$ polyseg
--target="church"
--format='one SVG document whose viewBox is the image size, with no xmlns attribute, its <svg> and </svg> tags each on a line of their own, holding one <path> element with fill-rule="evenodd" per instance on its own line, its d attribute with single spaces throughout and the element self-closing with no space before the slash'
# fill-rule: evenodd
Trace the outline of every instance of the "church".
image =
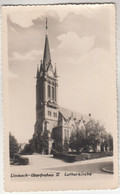
<svg viewBox="0 0 120 194">
<path fill-rule="evenodd" d="M 41 60 L 41 64 L 37 67 L 36 84 L 36 120 L 34 132 L 33 137 L 33 139 L 35 150 L 39 150 L 40 143 L 39 136 L 39 131 L 44 131 L 45 129 L 49 131 L 48 150 L 47 154 L 51 154 L 52 149 L 55 149 L 62 148 L 66 139 L 68 142 L 72 131 L 76 129 L 76 127 L 80 129 L 85 129 L 85 122 L 87 122 L 90 118 L 90 114 L 89 116 L 83 115 L 80 114 L 66 109 L 61 107 L 59 107 L 58 100 L 58 88 L 59 86 L 58 81 L 57 68 L 53 68 L 50 51 L 48 36 L 47 31 L 48 28 L 47 23 L 47 18 L 46 20 L 46 28 L 45 43 L 44 47 L 43 60 Z"/>
</svg>

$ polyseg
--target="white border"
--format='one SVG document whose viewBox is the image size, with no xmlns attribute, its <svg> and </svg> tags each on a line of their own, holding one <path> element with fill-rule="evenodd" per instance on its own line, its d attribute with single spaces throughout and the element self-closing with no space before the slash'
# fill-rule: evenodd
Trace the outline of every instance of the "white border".
<svg viewBox="0 0 120 194">
<path fill-rule="evenodd" d="M 120 112 L 119 114 L 120 106 L 120 0 L 87 0 L 89 1 L 83 0 L 42 0 L 1 0 L 0 3 L 0 9 L 2 6 L 3 5 L 25 5 L 29 4 L 30 5 L 35 4 L 33 5 L 42 4 L 57 4 L 78 3 L 115 3 L 116 5 L 116 30 L 117 39 L 116 43 L 117 51 L 117 79 L 118 97 L 118 124 L 119 134 L 117 135 L 120 135 Z M 4 185 L 3 162 L 3 154 L 4 150 L 3 145 L 3 127 L 4 129 L 3 123 L 2 110 L 3 112 L 2 105 L 2 73 L 1 75 L 2 70 L 2 66 L 1 47 L 1 43 L 0 45 L 0 86 L 0 127 L 0 192 L 1 194 L 5 193 L 3 185 Z M 91 194 L 94 193 L 116 193 L 120 192 L 120 185 L 119 183 L 119 188 L 114 190 L 102 190 L 97 191 L 99 190 L 92 191 L 94 190 L 88 191 L 62 191 L 63 194 L 65 193 L 69 193 L 71 194 L 80 192 L 81 193 L 86 193 L 91 192 Z M 53 191 L 51 192 L 44 192 L 45 194 L 49 193 L 50 194 L 54 192 L 54 193 L 58 193 L 61 191 Z M 0 28 L 1 26 L 1 9 L 0 10 Z M 0 30 L 0 44 L 1 42 L 1 32 Z M 119 160 L 119 170 L 120 168 L 120 158 Z M 119 143 L 119 150 L 120 150 L 120 141 Z M 32 193 L 39 193 L 37 192 L 29 192 Z M 119 176 L 120 174 L 120 169 L 119 171 Z M 120 155 L 120 151 L 119 151 L 119 155 Z M 22 192 L 23 194 L 26 192 Z M 13 192 L 16 193 L 18 192 Z M 7 193 L 9 193 L 8 191 Z"/>
</svg>

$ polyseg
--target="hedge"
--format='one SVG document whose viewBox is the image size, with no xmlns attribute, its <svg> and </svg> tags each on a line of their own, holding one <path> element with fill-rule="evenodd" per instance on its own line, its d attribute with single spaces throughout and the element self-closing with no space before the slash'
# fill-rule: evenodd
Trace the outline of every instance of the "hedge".
<svg viewBox="0 0 120 194">
<path fill-rule="evenodd" d="M 92 153 L 87 153 L 73 154 L 68 154 L 61 152 L 55 152 L 54 151 L 53 156 L 56 158 L 62 159 L 67 162 L 71 162 L 80 161 L 93 159 L 98 158 L 109 156 L 112 156 L 113 154 L 113 152 L 106 152 Z"/>
</svg>

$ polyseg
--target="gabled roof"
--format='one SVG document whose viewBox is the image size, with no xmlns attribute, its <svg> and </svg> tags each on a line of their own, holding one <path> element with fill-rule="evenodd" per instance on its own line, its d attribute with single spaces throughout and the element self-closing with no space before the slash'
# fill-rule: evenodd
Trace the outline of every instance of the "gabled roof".
<svg viewBox="0 0 120 194">
<path fill-rule="evenodd" d="M 70 110 L 69 110 L 65 108 L 60 107 L 59 110 L 61 114 L 62 114 L 65 119 L 67 119 L 71 118 L 72 115 L 76 120 L 77 121 L 81 120 L 81 117 L 84 121 L 85 119 L 85 122 L 88 122 L 90 119 L 89 115 L 87 115 L 80 113 Z"/>
</svg>

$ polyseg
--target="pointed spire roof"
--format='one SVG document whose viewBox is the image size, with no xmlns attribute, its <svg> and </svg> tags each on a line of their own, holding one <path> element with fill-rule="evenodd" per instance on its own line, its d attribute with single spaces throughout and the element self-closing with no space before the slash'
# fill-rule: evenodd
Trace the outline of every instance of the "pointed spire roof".
<svg viewBox="0 0 120 194">
<path fill-rule="evenodd" d="M 47 36 L 48 30 L 48 22 L 47 24 L 48 21 L 46 17 L 46 28 L 45 26 L 46 30 L 45 44 L 44 50 L 43 61 L 43 68 L 47 71 L 49 66 L 51 63 L 51 59 L 49 46 L 48 35 Z"/>
<path fill-rule="evenodd" d="M 55 63 L 55 76 L 58 77 L 57 74 L 57 68 Z"/>
<path fill-rule="evenodd" d="M 36 77 L 38 78 L 40 74 L 39 67 L 38 63 L 37 66 L 37 73 Z"/>
<path fill-rule="evenodd" d="M 51 59 L 49 45 L 48 37 L 46 34 L 45 43 L 44 51 L 43 62 L 43 66 L 45 70 L 47 70 L 51 62 Z"/>
<path fill-rule="evenodd" d="M 42 67 L 43 63 L 42 65 L 42 59 L 40 62 L 40 73 L 43 69 Z"/>
</svg>

